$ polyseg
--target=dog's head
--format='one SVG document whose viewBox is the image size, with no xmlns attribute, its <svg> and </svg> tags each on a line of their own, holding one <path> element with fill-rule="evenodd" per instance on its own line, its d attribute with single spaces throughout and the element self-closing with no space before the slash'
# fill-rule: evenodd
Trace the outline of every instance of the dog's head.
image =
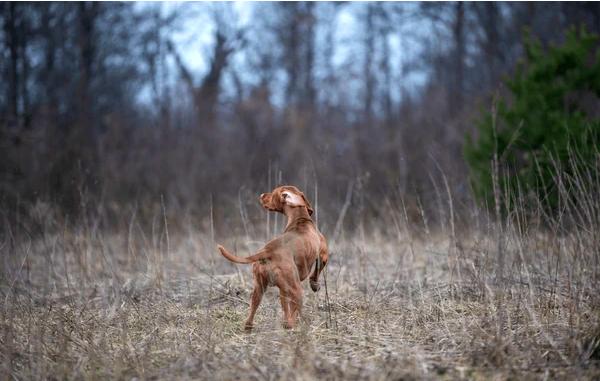
<svg viewBox="0 0 600 381">
<path fill-rule="evenodd" d="M 269 210 L 284 213 L 284 208 L 286 205 L 290 207 L 306 207 L 310 216 L 314 212 L 312 207 L 303 193 L 299 189 L 294 186 L 279 186 L 269 193 L 263 193 L 260 197 L 260 202 L 263 207 Z"/>
</svg>

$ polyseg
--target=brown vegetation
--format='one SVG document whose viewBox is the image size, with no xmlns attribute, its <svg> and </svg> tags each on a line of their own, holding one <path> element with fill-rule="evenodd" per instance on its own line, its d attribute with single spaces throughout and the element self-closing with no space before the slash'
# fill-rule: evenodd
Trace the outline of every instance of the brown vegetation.
<svg viewBox="0 0 600 381">
<path fill-rule="evenodd" d="M 219 3 L 168 7 L 127 3 L 5 3 L 0 5 L 0 379 L 158 378 L 239 379 L 600 379 L 600 203 L 579 176 L 560 171 L 553 180 L 562 200 L 557 214 L 549 217 L 528 194 L 496 195 L 496 205 L 507 204 L 507 213 L 487 210 L 472 199 L 462 151 L 464 137 L 481 107 L 489 109 L 493 95 L 504 91 L 498 80 L 512 70 L 522 53 L 521 35 L 526 28 L 545 45 L 562 40 L 566 27 L 583 24 L 592 32 L 600 32 L 599 3 L 277 3 L 253 5 L 251 24 L 240 24 L 233 6 Z M 281 330 L 276 290 L 266 292 L 253 333 L 242 332 L 252 281 L 249 270 L 224 261 L 215 248 L 219 241 L 244 256 L 282 232 L 282 218 L 263 212 L 255 195 L 284 183 L 297 185 L 313 203 L 315 223 L 328 239 L 330 258 L 319 293 L 307 292 L 299 325 L 292 330 Z M 174 38 L 191 21 L 213 37 L 203 53 L 207 70 L 197 74 L 185 57 L 187 46 Z M 594 162 L 586 179 L 598 183 L 600 162 Z"/>
<path fill-rule="evenodd" d="M 422 221 L 420 227 L 410 221 L 405 207 L 388 199 L 380 221 L 365 220 L 352 232 L 329 225 L 321 227 L 331 239 L 331 254 L 320 293 L 307 292 L 300 324 L 292 332 L 281 329 L 279 319 L 280 309 L 276 292 L 266 292 L 254 332 L 246 335 L 242 328 L 252 281 L 250 272 L 224 261 L 215 249 L 214 236 L 191 223 L 179 222 L 179 229 L 167 209 L 156 215 L 149 234 L 134 214 L 127 227 L 111 233 L 98 228 L 103 222 L 95 220 L 76 226 L 57 221 L 50 206 L 40 203 L 32 211 L 44 231 L 37 239 L 26 239 L 27 232 L 14 227 L 13 238 L 3 243 L 1 352 L 4 377 L 15 378 L 202 378 L 297 379 L 318 378 L 336 379 L 443 378 L 596 379 L 600 374 L 600 309 L 597 219 L 574 230 L 566 229 L 566 221 L 577 218 L 569 213 L 540 227 L 517 211 L 495 223 L 476 209 L 464 221 L 451 214 L 439 228 Z M 239 252 L 254 252 L 269 237 L 283 228 L 279 222 L 274 227 L 264 213 L 257 223 L 247 222 L 240 211 L 247 232 L 218 238 Z M 452 211 L 453 199 L 439 195 L 445 207 Z M 587 212 L 598 213 L 598 204 Z"/>
</svg>

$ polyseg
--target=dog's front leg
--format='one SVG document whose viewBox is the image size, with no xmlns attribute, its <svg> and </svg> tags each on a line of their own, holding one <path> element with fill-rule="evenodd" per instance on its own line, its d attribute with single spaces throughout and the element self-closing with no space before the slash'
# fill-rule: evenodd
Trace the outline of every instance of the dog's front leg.
<svg viewBox="0 0 600 381">
<path fill-rule="evenodd" d="M 295 284 L 289 285 L 284 289 L 280 289 L 280 297 L 283 313 L 283 327 L 286 329 L 291 329 L 295 327 L 301 312 L 303 297 L 303 290 L 299 281 Z"/>
<path fill-rule="evenodd" d="M 326 250 L 320 253 L 315 262 L 315 267 L 313 272 L 310 278 L 310 283 L 311 289 L 315 292 L 319 291 L 320 287 L 318 280 L 319 275 L 326 265 L 328 260 L 328 254 Z"/>
</svg>

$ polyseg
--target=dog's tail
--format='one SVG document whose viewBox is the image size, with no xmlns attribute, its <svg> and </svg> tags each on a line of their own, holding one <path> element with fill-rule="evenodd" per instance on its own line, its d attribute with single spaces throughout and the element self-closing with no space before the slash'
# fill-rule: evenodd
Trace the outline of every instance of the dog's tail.
<svg viewBox="0 0 600 381">
<path fill-rule="evenodd" d="M 222 246 L 218 244 L 218 249 L 223 256 L 232 262 L 242 264 L 248 264 L 253 263 L 262 259 L 266 259 L 270 257 L 269 253 L 265 251 L 261 251 L 254 255 L 247 257 L 239 257 L 229 252 Z"/>
</svg>

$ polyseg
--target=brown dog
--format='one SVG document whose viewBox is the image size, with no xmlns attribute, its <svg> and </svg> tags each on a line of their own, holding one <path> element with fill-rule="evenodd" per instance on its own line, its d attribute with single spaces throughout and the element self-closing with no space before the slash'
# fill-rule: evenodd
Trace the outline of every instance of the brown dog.
<svg viewBox="0 0 600 381">
<path fill-rule="evenodd" d="M 221 254 L 232 262 L 244 264 L 253 264 L 254 287 L 251 298 L 250 312 L 245 324 L 246 331 L 252 329 L 254 316 L 262 298 L 263 294 L 268 286 L 278 286 L 283 313 L 283 328 L 293 328 L 301 311 L 303 292 L 301 282 L 307 278 L 314 263 L 315 268 L 310 278 L 311 289 L 315 292 L 319 290 L 318 276 L 328 262 L 328 252 L 326 240 L 319 231 L 310 217 L 313 213 L 313 209 L 303 193 L 293 186 L 279 186 L 270 193 L 261 194 L 260 199 L 262 206 L 270 211 L 280 212 L 287 216 L 287 225 L 282 235 L 270 241 L 256 254 L 245 258 L 236 256 L 230 253 L 222 246 L 218 245 Z"/>
</svg>

